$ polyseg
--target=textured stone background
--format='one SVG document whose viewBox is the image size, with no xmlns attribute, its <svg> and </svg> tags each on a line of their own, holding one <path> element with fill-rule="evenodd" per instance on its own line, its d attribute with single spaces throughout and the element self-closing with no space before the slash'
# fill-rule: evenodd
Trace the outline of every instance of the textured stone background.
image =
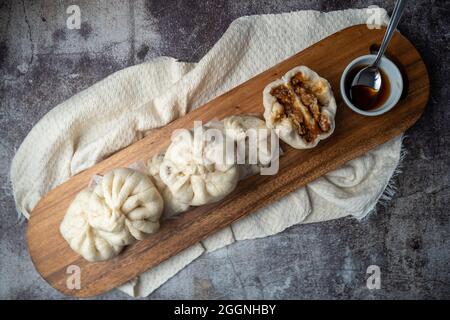
<svg viewBox="0 0 450 320">
<path fill-rule="evenodd" d="M 312 298 L 342 299 L 351 298 L 377 299 L 394 298 L 450 298 L 450 186 L 450 143 L 449 40 L 449 1 L 411 1 L 399 28 L 419 49 L 429 69 L 431 80 L 431 97 L 426 113 L 408 133 L 405 145 L 409 152 L 404 162 L 403 173 L 397 178 L 398 192 L 390 203 L 361 222 L 349 219 L 294 227 L 278 235 L 259 240 L 239 242 L 219 251 L 202 256 L 151 295 L 150 299 L 185 298 L 203 299 L 248 298 L 287 299 Z M 18 222 L 8 178 L 9 166 L 15 151 L 34 124 L 54 106 L 115 71 L 163 55 L 173 56 L 181 60 L 198 61 L 216 42 L 233 19 L 243 15 L 284 12 L 303 9 L 313 9 L 326 11 L 377 4 L 392 11 L 393 1 L 258 0 L 136 1 L 131 4 L 124 1 L 88 0 L 52 1 L 0 1 L 0 186 L 0 299 L 64 298 L 41 278 L 32 265 L 25 242 L 26 223 Z M 66 9 L 71 3 L 81 6 L 83 23 L 81 30 L 68 30 L 65 25 Z M 368 290 L 365 285 L 367 267 L 372 264 L 380 265 L 382 273 L 382 290 Z M 115 291 L 98 298 L 128 298 L 125 294 Z"/>
</svg>

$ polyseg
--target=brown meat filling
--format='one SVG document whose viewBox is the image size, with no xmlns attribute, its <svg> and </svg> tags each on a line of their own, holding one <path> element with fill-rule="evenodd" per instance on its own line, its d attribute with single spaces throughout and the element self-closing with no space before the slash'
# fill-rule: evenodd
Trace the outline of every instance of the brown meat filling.
<svg viewBox="0 0 450 320">
<path fill-rule="evenodd" d="M 306 127 L 304 123 L 304 118 L 302 113 L 300 109 L 295 106 L 295 98 L 294 94 L 286 85 L 281 85 L 274 88 L 270 92 L 284 108 L 284 114 L 278 115 L 278 117 L 290 117 L 292 121 L 296 127 L 300 135 L 302 136 L 306 135 L 307 131 Z"/>
<path fill-rule="evenodd" d="M 322 106 L 315 95 L 308 87 L 304 85 L 303 76 L 301 73 L 297 73 L 290 81 L 289 86 L 281 85 L 274 88 L 270 92 L 284 108 L 284 114 L 278 116 L 281 117 L 289 117 L 300 135 L 307 143 L 315 140 L 318 135 L 324 132 L 328 132 L 330 129 L 330 124 L 327 116 L 321 113 Z M 296 103 L 295 95 L 297 95 L 301 103 Z"/>
</svg>

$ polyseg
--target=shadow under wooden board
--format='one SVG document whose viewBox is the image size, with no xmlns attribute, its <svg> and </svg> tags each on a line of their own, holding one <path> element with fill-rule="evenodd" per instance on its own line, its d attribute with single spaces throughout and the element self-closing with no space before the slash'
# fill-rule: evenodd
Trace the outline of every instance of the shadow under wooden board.
<svg viewBox="0 0 450 320">
<path fill-rule="evenodd" d="M 32 212 L 27 234 L 30 255 L 37 270 L 48 283 L 64 294 L 79 297 L 94 296 L 108 291 L 122 284 L 246 215 L 273 202 L 311 181 L 357 157 L 403 132 L 415 123 L 425 109 L 429 94 L 429 82 L 425 65 L 413 45 L 398 32 L 393 38 L 387 53 L 404 72 L 408 92 L 395 108 L 386 114 L 375 117 L 365 117 L 352 112 L 342 101 L 339 89 L 340 76 L 349 62 L 359 56 L 368 54 L 371 46 L 381 42 L 385 29 L 370 30 L 364 25 L 358 25 L 338 32 L 300 52 L 186 115 L 176 120 L 74 177 L 49 192 L 36 206 Z M 145 160 L 167 148 L 172 131 L 178 128 L 192 128 L 194 120 L 206 122 L 235 114 L 252 113 L 263 114 L 262 91 L 265 86 L 297 65 L 306 65 L 330 81 L 337 101 L 336 129 L 333 135 L 313 149 L 300 151 L 283 144 L 284 155 L 280 158 L 280 170 L 276 176 L 254 176 L 240 182 L 235 191 L 220 202 L 199 207 L 182 214 L 176 219 L 163 222 L 160 231 L 128 247 L 114 259 L 103 262 L 92 263 L 85 260 L 71 249 L 59 232 L 59 226 L 69 205 L 79 191 L 86 187 L 94 174 L 102 174 L 114 168 L 128 166 L 136 161 Z M 71 264 L 81 268 L 81 289 L 69 289 L 66 284 L 68 276 L 67 269 Z"/>
</svg>

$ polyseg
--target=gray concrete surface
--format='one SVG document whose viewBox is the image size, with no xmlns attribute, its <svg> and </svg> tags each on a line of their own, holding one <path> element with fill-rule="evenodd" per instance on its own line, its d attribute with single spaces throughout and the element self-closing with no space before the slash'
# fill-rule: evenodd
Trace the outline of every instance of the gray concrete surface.
<svg viewBox="0 0 450 320">
<path fill-rule="evenodd" d="M 398 192 L 391 202 L 361 222 L 350 219 L 293 227 L 278 235 L 259 240 L 239 242 L 216 252 L 201 257 L 152 294 L 149 299 L 228 299 L 260 298 L 269 299 L 381 299 L 424 298 L 429 299 L 450 298 L 450 147 L 449 36 L 449 1 L 410 1 L 399 29 L 416 45 L 428 66 L 431 80 L 431 97 L 426 113 L 408 133 L 405 145 L 409 152 L 404 162 L 403 173 L 397 178 Z M 377 4 L 392 11 L 393 1 L 332 0 L 282 1 L 278 0 L 194 1 L 136 1 L 132 3 L 105 0 L 35 1 L 0 1 L 0 184 L 0 299 L 48 299 L 65 298 L 45 282 L 35 270 L 28 254 L 25 239 L 26 223 L 19 224 L 8 179 L 9 167 L 15 151 L 34 124 L 54 106 L 115 71 L 163 55 L 173 56 L 181 60 L 197 61 L 211 48 L 233 19 L 243 15 L 285 12 L 302 9 L 333 10 Z M 83 24 L 80 30 L 68 30 L 65 25 L 66 9 L 72 3 L 81 7 Z M 367 290 L 366 285 L 366 268 L 373 264 L 381 266 L 381 290 Z M 128 298 L 125 294 L 114 291 L 98 297 L 102 299 Z"/>
</svg>

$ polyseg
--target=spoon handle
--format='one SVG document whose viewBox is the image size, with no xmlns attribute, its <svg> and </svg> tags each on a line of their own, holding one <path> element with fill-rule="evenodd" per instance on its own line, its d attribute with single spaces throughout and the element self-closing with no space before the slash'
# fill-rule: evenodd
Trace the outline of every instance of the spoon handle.
<svg viewBox="0 0 450 320">
<path fill-rule="evenodd" d="M 384 54 L 393 35 L 396 29 L 402 15 L 406 2 L 405 0 L 397 0 L 389 23 L 385 34 L 375 61 L 374 60 L 373 66 L 378 66 L 379 62 L 381 58 Z"/>
</svg>

